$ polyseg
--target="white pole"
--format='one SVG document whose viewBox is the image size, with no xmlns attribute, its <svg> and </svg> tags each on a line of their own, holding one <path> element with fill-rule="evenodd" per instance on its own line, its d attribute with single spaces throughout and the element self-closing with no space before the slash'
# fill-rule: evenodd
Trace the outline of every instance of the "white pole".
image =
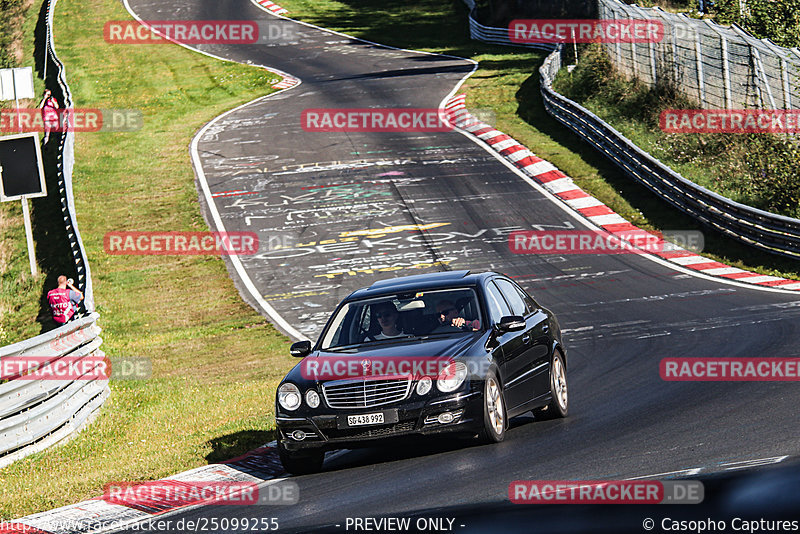
<svg viewBox="0 0 800 534">
<path fill-rule="evenodd" d="M 28 252 L 31 276 L 35 277 L 37 275 L 37 271 L 34 246 L 30 214 L 27 197 L 21 198 L 22 205 Z"/>
<path fill-rule="evenodd" d="M 21 118 L 19 110 L 19 104 L 17 96 L 16 83 L 16 71 L 12 70 L 12 85 L 14 93 L 15 107 L 18 121 L 18 129 L 21 133 L 22 131 Z"/>
<path fill-rule="evenodd" d="M 46 78 L 47 72 L 47 67 L 49 51 L 49 29 L 46 29 L 46 41 L 44 53 L 43 78 L 44 83 L 46 88 L 47 84 L 47 80 Z"/>
<path fill-rule="evenodd" d="M 576 66 L 578 63 L 578 57 L 576 41 L 576 37 L 574 27 L 571 30 L 572 36 L 575 61 Z"/>
</svg>

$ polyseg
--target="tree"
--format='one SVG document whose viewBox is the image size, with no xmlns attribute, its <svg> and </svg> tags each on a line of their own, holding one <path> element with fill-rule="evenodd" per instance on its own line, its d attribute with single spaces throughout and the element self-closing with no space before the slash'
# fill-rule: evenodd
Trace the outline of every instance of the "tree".
<svg viewBox="0 0 800 534">
<path fill-rule="evenodd" d="M 717 0 L 714 12 L 716 20 L 722 23 L 735 23 L 745 28 L 759 38 L 769 38 L 777 44 L 787 47 L 795 47 L 800 46 L 800 0 Z"/>
</svg>

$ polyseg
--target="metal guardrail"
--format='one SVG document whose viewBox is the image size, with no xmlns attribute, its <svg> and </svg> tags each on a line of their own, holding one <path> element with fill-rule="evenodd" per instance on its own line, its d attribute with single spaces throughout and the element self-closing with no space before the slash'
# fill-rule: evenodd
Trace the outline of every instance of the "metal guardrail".
<svg viewBox="0 0 800 534">
<path fill-rule="evenodd" d="M 771 213 L 738 203 L 708 190 L 688 180 L 637 146 L 618 131 L 585 108 L 554 91 L 552 84 L 561 66 L 563 46 L 549 55 L 540 69 L 541 92 L 546 110 L 560 122 L 582 137 L 634 179 L 683 212 L 736 240 L 769 252 L 800 260 L 800 220 Z"/>
<path fill-rule="evenodd" d="M 475 5 L 474 0 L 464 0 L 464 2 L 470 10 L 469 19 L 469 23 L 470 35 L 472 39 L 491 44 L 520 46 L 528 48 L 539 49 L 550 51 L 554 49 L 556 45 L 535 43 L 527 44 L 513 43 L 510 41 L 508 28 L 496 28 L 485 26 L 478 22 L 474 16 Z"/>
<path fill-rule="evenodd" d="M 601 152 L 630 176 L 676 208 L 702 223 L 738 241 L 771 253 L 800 260 L 800 220 L 771 213 L 738 203 L 695 184 L 641 149 L 611 126 L 585 108 L 554 91 L 551 85 L 562 65 L 563 45 L 529 45 L 535 47 L 553 50 L 540 68 L 541 91 L 545 108 L 551 115 Z M 492 44 L 520 46 L 510 41 L 507 28 L 490 28 L 482 25 L 474 19 L 474 0 L 463 0 L 470 9 L 469 21 L 471 38 Z"/>
<path fill-rule="evenodd" d="M 86 377 L 62 380 L 28 379 L 19 376 L 0 384 L 0 468 L 28 455 L 42 450 L 70 436 L 95 417 L 110 392 L 107 379 L 95 378 L 91 375 L 82 375 Z M 51 365 L 64 358 L 69 358 L 63 361 L 79 365 L 82 360 L 97 366 L 99 360 L 105 356 L 100 347 L 102 340 L 99 336 L 101 330 L 96 323 L 99 314 L 95 313 L 71 322 L 57 329 L 35 337 L 0 349 L 0 367 L 5 360 L 32 357 L 48 361 Z"/>
<path fill-rule="evenodd" d="M 26 456 L 45 449 L 73 435 L 96 416 L 110 392 L 107 378 L 96 378 L 85 374 L 80 378 L 59 380 L 33 379 L 17 376 L 0 384 L 0 468 Z M 0 366 L 10 358 L 19 361 L 19 357 L 42 358 L 53 364 L 64 357 L 66 362 L 95 362 L 105 356 L 101 349 L 100 329 L 96 323 L 99 315 L 95 313 L 91 277 L 85 251 L 77 228 L 72 189 L 72 172 L 74 161 L 74 133 L 69 131 L 62 135 L 58 135 L 57 178 L 63 218 L 77 273 L 77 286 L 84 292 L 83 310 L 89 314 L 76 319 L 54 330 L 0 349 Z M 45 82 L 55 95 L 60 94 L 61 106 L 66 109 L 73 107 L 72 96 L 66 81 L 64 66 L 55 53 L 52 28 L 54 8 L 57 0 L 47 0 L 47 46 L 44 59 L 49 75 Z M 54 79 L 57 87 L 48 82 Z"/>
<path fill-rule="evenodd" d="M 60 196 L 63 218 L 77 275 L 76 286 L 84 293 L 84 299 L 81 304 L 82 311 L 90 313 L 95 311 L 93 290 L 90 269 L 85 251 L 78 228 L 74 206 L 72 179 L 74 160 L 74 132 L 70 130 L 58 136 L 57 169 L 58 192 Z M 55 96 L 60 94 L 59 103 L 64 110 L 74 108 L 71 92 L 66 80 L 65 67 L 56 54 L 53 36 L 53 16 L 57 0 L 46 0 L 47 4 L 47 46 L 45 52 L 46 71 L 48 75 L 45 83 Z M 55 87 L 49 83 L 53 72 L 55 72 Z"/>
</svg>

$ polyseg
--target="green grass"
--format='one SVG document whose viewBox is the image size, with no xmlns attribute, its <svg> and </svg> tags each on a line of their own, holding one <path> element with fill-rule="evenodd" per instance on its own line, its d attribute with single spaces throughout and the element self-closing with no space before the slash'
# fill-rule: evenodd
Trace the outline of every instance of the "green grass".
<svg viewBox="0 0 800 534">
<path fill-rule="evenodd" d="M 202 125 L 226 110 L 273 91 L 268 82 L 274 75 L 261 69 L 215 60 L 173 45 L 108 45 L 101 38 L 104 21 L 130 18 L 115 0 L 60 0 L 55 12 L 55 40 L 60 57 L 64 62 L 77 107 L 141 109 L 144 114 L 144 129 L 130 133 L 83 133 L 76 136 L 74 186 L 79 225 L 91 265 L 105 353 L 113 357 L 148 357 L 152 361 L 153 378 L 141 382 L 112 382 L 112 396 L 96 422 L 70 442 L 29 457 L 0 470 L 0 519 L 8 519 L 98 496 L 107 482 L 156 478 L 237 455 L 273 439 L 273 401 L 276 384 L 294 363 L 287 350 L 290 341 L 241 300 L 220 257 L 110 256 L 102 250 L 105 232 L 123 230 L 204 230 L 188 149 L 190 140 Z M 3 284 L 4 307 L 14 310 L 2 319 L 14 337 L 37 334 L 41 279 L 26 279 L 27 257 L 12 205 L 2 218 L 14 239 L 12 249 L 2 248 L 5 261 Z M 37 5 L 26 20 L 26 62 L 30 63 Z M 17 300 L 6 301 L 6 275 L 16 280 Z M 34 205 L 34 218 L 56 220 L 45 205 Z M 50 258 L 39 257 L 46 270 Z"/>
</svg>

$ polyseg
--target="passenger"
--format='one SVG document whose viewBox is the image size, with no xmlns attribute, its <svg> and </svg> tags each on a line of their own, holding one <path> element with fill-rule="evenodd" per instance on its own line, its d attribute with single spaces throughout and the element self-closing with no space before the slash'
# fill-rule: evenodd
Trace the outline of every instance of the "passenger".
<svg viewBox="0 0 800 534">
<path fill-rule="evenodd" d="M 460 316 L 456 307 L 452 301 L 448 300 L 443 300 L 438 302 L 436 308 L 440 326 L 449 326 L 466 329 L 471 329 L 474 331 L 480 330 L 480 321 L 476 319 L 476 320 L 469 321 Z"/>
</svg>

